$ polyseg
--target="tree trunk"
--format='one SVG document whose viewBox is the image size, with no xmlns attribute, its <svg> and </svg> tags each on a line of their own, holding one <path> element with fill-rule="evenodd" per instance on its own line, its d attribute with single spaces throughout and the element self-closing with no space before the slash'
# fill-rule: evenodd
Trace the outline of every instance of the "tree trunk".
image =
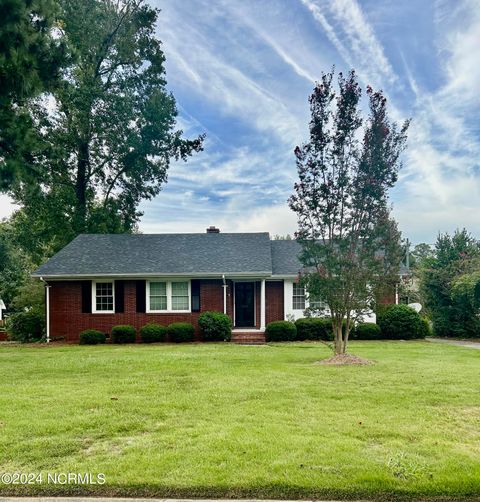
<svg viewBox="0 0 480 502">
<path fill-rule="evenodd" d="M 345 353 L 345 347 L 343 342 L 342 329 L 342 319 L 334 318 L 332 320 L 332 326 L 334 334 L 334 349 L 335 355 L 337 355 Z"/>
<path fill-rule="evenodd" d="M 75 192 L 76 200 L 74 220 L 74 229 L 77 234 L 85 232 L 86 228 L 87 210 L 87 172 L 89 164 L 89 147 L 88 142 L 82 141 L 78 147 L 77 176 L 76 175 Z"/>
<path fill-rule="evenodd" d="M 352 321 L 349 314 L 348 313 L 346 320 L 345 332 L 343 336 L 343 341 L 344 349 L 343 353 L 347 353 L 347 349 L 350 331 L 351 331 L 351 325 Z"/>
</svg>

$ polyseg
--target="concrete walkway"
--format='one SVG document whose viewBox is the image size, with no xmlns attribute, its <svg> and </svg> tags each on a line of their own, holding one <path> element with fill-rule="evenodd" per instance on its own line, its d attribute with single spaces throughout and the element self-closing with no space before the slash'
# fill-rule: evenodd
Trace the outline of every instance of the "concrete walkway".
<svg viewBox="0 0 480 502">
<path fill-rule="evenodd" d="M 476 342 L 465 340 L 457 340 L 441 338 L 426 338 L 427 341 L 435 343 L 447 344 L 448 345 L 460 346 L 468 348 L 476 349 L 480 349 L 480 342 Z"/>
</svg>

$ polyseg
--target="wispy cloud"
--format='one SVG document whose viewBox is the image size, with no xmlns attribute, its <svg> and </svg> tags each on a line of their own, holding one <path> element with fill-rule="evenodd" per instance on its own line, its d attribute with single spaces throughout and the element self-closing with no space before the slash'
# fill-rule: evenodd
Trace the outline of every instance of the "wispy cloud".
<svg viewBox="0 0 480 502">
<path fill-rule="evenodd" d="M 409 134 L 409 144 L 405 159 L 405 169 L 401 174 L 400 183 L 393 193 L 395 203 L 394 211 L 405 234 L 417 240 L 430 239 L 440 230 L 445 231 L 472 222 L 471 211 L 480 211 L 478 168 L 480 155 L 479 128 L 472 124 L 468 117 L 479 105 L 480 73 L 476 48 L 480 39 L 479 4 L 472 1 L 460 2 L 452 9 L 451 2 L 436 2 L 434 20 L 437 31 L 435 43 L 442 81 L 433 92 L 421 87 L 412 73 L 402 50 L 398 55 L 403 65 L 395 70 L 382 44 L 359 4 L 354 0 L 332 0 L 324 3 L 319 0 L 301 0 L 323 29 L 346 63 L 354 67 L 363 81 L 383 88 L 389 98 L 392 115 L 396 121 L 410 115 L 413 119 Z M 406 83 L 413 94 L 413 102 L 406 99 L 404 90 Z M 475 223 L 472 230 L 480 233 L 479 225 Z M 404 75 L 403 83 L 399 75 L 401 71 Z M 449 16 L 444 15 L 447 6 Z"/>
<path fill-rule="evenodd" d="M 357 69 L 357 73 L 366 81 L 377 87 L 385 87 L 393 84 L 399 80 L 386 56 L 382 46 L 356 0 L 332 0 L 320 2 L 315 0 L 302 0 L 303 4 L 309 9 L 313 16 L 325 31 L 328 37 L 348 66 Z M 328 12 L 331 18 L 330 22 L 324 12 Z"/>
<path fill-rule="evenodd" d="M 202 231 L 206 225 L 215 224 L 226 230 L 269 230 L 273 233 L 292 233 L 295 229 L 295 217 L 285 204 L 296 177 L 293 147 L 307 137 L 308 113 L 307 98 L 315 81 L 334 64 L 341 71 L 355 68 L 363 85 L 370 84 L 385 91 L 393 119 L 412 118 L 404 169 L 392 196 L 396 216 L 405 235 L 416 241 L 431 241 L 439 230 L 446 231 L 465 225 L 480 237 L 480 144 L 478 117 L 480 110 L 480 68 L 478 51 L 480 27 L 480 6 L 477 0 L 371 1 L 344 0 L 216 0 L 150 0 L 161 9 L 158 32 L 165 50 L 168 84 L 178 101 L 180 126 L 189 137 L 206 131 L 205 150 L 185 163 L 177 163 L 170 169 L 168 182 L 157 199 L 143 204 L 142 231 Z M 8 212 L 10 204 L 0 197 L 0 211 Z"/>
</svg>

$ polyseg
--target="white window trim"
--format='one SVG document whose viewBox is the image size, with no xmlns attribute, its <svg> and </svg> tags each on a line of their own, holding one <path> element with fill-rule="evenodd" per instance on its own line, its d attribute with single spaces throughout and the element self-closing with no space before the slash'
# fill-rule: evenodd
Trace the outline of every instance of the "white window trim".
<svg viewBox="0 0 480 502">
<path fill-rule="evenodd" d="M 100 280 L 92 281 L 92 313 L 99 314 L 110 314 L 115 313 L 115 285 L 113 280 Z M 113 310 L 97 310 L 96 305 L 96 287 L 97 283 L 108 283 L 112 284 Z"/>
<path fill-rule="evenodd" d="M 167 279 L 163 278 L 154 278 L 156 279 L 146 280 L 146 313 L 191 313 L 191 280 L 186 280 L 183 278 L 171 278 Z M 152 310 L 150 307 L 150 282 L 166 282 L 167 310 Z M 188 282 L 188 302 L 189 308 L 186 310 L 172 310 L 172 282 Z"/>
<path fill-rule="evenodd" d="M 303 312 L 308 306 L 307 294 L 305 288 L 306 287 L 303 287 L 304 293 L 303 295 L 294 295 L 294 291 L 295 287 L 300 287 L 297 283 L 293 283 L 292 286 L 292 291 L 291 300 L 292 310 L 298 312 Z M 301 296 L 305 297 L 304 298 L 304 308 L 300 308 L 300 309 L 294 307 L 294 297 L 299 297 Z"/>
</svg>

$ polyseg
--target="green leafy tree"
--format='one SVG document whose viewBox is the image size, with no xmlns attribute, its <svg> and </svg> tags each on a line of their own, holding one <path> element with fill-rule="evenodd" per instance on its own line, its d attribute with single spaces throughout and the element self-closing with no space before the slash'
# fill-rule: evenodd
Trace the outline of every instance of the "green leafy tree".
<svg viewBox="0 0 480 502">
<path fill-rule="evenodd" d="M 452 288 L 451 295 L 454 302 L 462 303 L 468 307 L 468 309 L 474 312 L 475 318 L 480 319 L 480 260 L 475 260 L 472 264 L 473 271 L 459 276 L 452 281 Z M 478 336 L 480 333 L 480 329 L 473 334 Z M 478 326 L 480 328 L 480 322 Z"/>
<path fill-rule="evenodd" d="M 431 318 L 435 335 L 441 336 L 471 337 L 480 334 L 480 323 L 473 295 L 475 291 L 475 277 L 478 271 L 480 252 L 480 244 L 465 229 L 455 231 L 454 235 L 440 234 L 435 244 L 433 258 L 429 258 L 429 264 L 421 271 L 420 278 L 421 295 L 425 300 L 426 308 Z"/>
<path fill-rule="evenodd" d="M 400 301 L 408 304 L 416 302 L 425 307 L 425 300 L 423 297 L 422 292 L 419 286 L 421 275 L 426 268 L 430 267 L 434 254 L 433 246 L 426 243 L 418 243 L 413 249 L 409 251 L 409 267 L 408 274 L 403 277 L 398 289 Z M 422 314 L 427 313 L 423 307 Z"/>
<path fill-rule="evenodd" d="M 432 245 L 425 243 L 418 243 L 410 253 L 410 267 L 413 269 L 420 269 L 430 265 L 431 262 L 435 255 L 434 250 Z"/>
<path fill-rule="evenodd" d="M 339 73 L 337 93 L 333 87 L 333 72 L 323 75 L 309 99 L 311 114 L 309 142 L 295 149 L 299 179 L 295 186 L 295 191 L 289 200 L 290 208 L 297 213 L 299 227 L 297 235 L 302 245 L 301 259 L 306 271 L 301 280 L 311 296 L 325 301 L 331 316 L 334 335 L 334 350 L 336 354 L 346 353 L 352 317 L 361 315 L 370 305 L 376 286 L 387 270 L 389 275 L 397 273 L 401 254 L 398 230 L 388 214 L 388 189 L 394 185 L 400 165 L 400 155 L 405 146 L 408 121 L 399 127 L 388 118 L 386 100 L 382 93 L 367 87 L 370 112 L 366 121 L 362 118 L 359 108 L 361 90 L 353 70 L 345 77 Z M 346 330 L 341 330 L 344 319 Z M 388 242 L 389 250 L 383 249 Z"/>
<path fill-rule="evenodd" d="M 20 287 L 24 284 L 28 277 L 28 272 L 30 268 L 30 262 L 27 256 L 22 250 L 15 246 L 11 237 L 11 231 L 7 223 L 0 223 L 0 297 L 5 303 L 9 311 L 12 307 L 12 302 L 17 294 Z"/>
<path fill-rule="evenodd" d="M 166 90 L 164 55 L 155 33 L 158 11 L 141 0 L 127 0 L 120 2 L 109 0 L 59 0 L 62 38 L 72 61 L 62 73 L 62 78 L 52 92 L 52 99 L 47 103 L 40 101 L 31 109 L 43 142 L 42 153 L 35 158 L 35 179 L 31 182 L 22 178 L 11 190 L 14 199 L 23 206 L 23 218 L 31 222 L 41 238 L 37 241 L 42 248 L 54 237 L 57 249 L 81 232 L 128 232 L 134 230 L 140 215 L 138 208 L 140 201 L 157 196 L 166 180 L 171 160 L 187 159 L 193 152 L 201 150 L 203 137 L 187 141 L 174 126 L 177 113 L 174 96 Z"/>
<path fill-rule="evenodd" d="M 27 105 L 29 100 L 44 92 L 52 89 L 58 79 L 59 71 L 64 62 L 64 47 L 61 38 L 54 36 L 55 20 L 58 5 L 52 0 L 1 0 L 0 5 L 0 188 L 6 189 L 20 170 L 25 176 L 38 148 L 38 140 Z"/>
</svg>

